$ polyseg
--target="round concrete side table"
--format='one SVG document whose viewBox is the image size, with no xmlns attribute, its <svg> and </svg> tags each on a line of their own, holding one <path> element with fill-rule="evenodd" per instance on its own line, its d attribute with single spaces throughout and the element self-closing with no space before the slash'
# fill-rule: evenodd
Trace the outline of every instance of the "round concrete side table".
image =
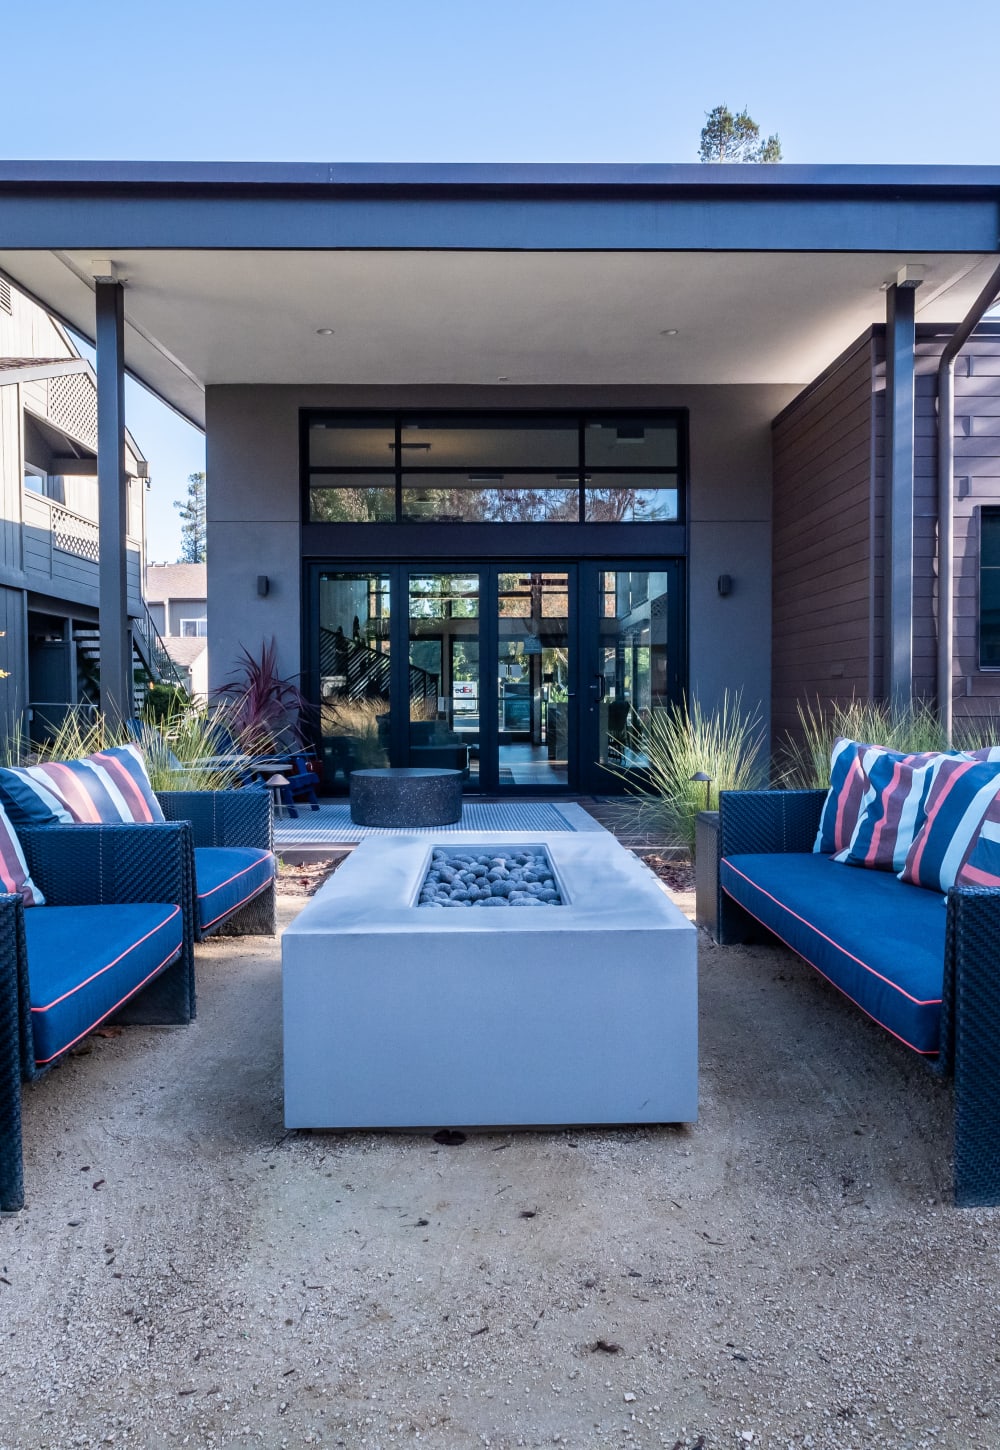
<svg viewBox="0 0 1000 1450">
<path fill-rule="evenodd" d="M 398 828 L 449 825 L 461 819 L 463 772 L 452 769 L 420 768 L 379 768 L 352 771 L 350 777 L 350 812 L 352 822 L 359 825 Z"/>
</svg>

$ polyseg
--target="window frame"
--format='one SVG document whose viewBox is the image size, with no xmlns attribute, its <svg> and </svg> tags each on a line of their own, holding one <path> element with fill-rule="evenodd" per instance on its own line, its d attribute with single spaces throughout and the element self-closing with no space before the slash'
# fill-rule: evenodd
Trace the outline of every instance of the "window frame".
<svg viewBox="0 0 1000 1450">
<path fill-rule="evenodd" d="M 626 529 L 649 524 L 682 525 L 686 524 L 688 480 L 688 414 L 685 408 L 626 408 L 612 406 L 581 409 L 538 408 L 478 409 L 371 409 L 325 408 L 300 410 L 300 518 L 308 526 L 330 522 L 312 516 L 311 496 L 322 478 L 350 477 L 357 481 L 367 476 L 386 478 L 391 474 L 395 482 L 395 509 L 393 519 L 337 521 L 338 528 L 380 524 L 393 527 L 410 526 L 420 529 L 435 524 L 454 528 L 479 521 L 433 518 L 418 520 L 406 516 L 403 505 L 404 488 L 419 488 L 421 476 L 453 474 L 458 478 L 467 478 L 471 472 L 491 472 L 486 464 L 448 467 L 437 464 L 416 464 L 403 460 L 402 425 L 423 422 L 430 428 L 436 423 L 467 420 L 468 425 L 499 426 L 506 420 L 523 420 L 526 426 L 551 421 L 553 426 L 574 427 L 577 435 L 577 463 L 560 471 L 576 475 L 577 505 L 576 518 L 545 520 L 559 529 L 577 523 L 588 529 L 609 525 Z M 676 432 L 676 464 L 653 466 L 648 463 L 605 465 L 587 463 L 585 450 L 588 425 L 614 422 L 668 426 Z M 325 420 L 340 422 L 356 421 L 359 427 L 392 428 L 395 441 L 392 469 L 380 465 L 311 465 L 309 444 L 311 428 Z M 647 482 L 651 476 L 664 479 L 663 492 L 673 491 L 677 503 L 674 517 L 666 519 L 612 521 L 587 518 L 588 494 L 599 488 L 602 476 L 619 482 L 631 474 Z M 554 474 L 553 464 L 534 466 L 518 465 L 517 475 L 545 477 Z M 484 527 L 538 527 L 538 520 L 483 521 Z"/>
</svg>

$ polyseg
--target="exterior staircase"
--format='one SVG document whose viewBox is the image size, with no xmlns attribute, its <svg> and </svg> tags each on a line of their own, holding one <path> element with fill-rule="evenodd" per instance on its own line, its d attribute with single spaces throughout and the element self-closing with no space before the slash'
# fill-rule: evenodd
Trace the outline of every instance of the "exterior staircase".
<svg viewBox="0 0 1000 1450">
<path fill-rule="evenodd" d="M 143 711 L 149 682 L 162 683 L 186 690 L 186 684 L 182 674 L 171 658 L 148 610 L 144 608 L 144 615 L 130 617 L 133 671 L 133 709 L 137 716 Z M 80 669 L 96 695 L 99 689 L 100 671 L 100 633 L 98 629 L 77 628 L 73 635 Z"/>
</svg>

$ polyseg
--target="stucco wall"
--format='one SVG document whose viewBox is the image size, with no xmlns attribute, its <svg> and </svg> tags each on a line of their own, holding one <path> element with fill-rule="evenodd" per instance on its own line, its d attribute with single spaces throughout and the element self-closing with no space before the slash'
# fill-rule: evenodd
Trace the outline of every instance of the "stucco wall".
<svg viewBox="0 0 1000 1450">
<path fill-rule="evenodd" d="M 665 407 L 688 409 L 690 452 L 689 547 L 689 687 L 710 708 L 726 688 L 739 689 L 768 716 L 770 695 L 771 420 L 797 392 L 790 386 L 583 388 L 436 388 L 406 389 L 227 386 L 207 389 L 207 484 L 210 686 L 215 689 L 232 671 L 241 646 L 257 650 L 263 637 L 275 635 L 283 673 L 299 672 L 302 619 L 299 577 L 299 411 L 303 408 L 474 408 L 561 407 L 570 408 Z M 723 599 L 716 588 L 719 574 L 732 576 L 733 592 Z M 270 577 L 267 597 L 256 594 L 259 574 Z"/>
</svg>

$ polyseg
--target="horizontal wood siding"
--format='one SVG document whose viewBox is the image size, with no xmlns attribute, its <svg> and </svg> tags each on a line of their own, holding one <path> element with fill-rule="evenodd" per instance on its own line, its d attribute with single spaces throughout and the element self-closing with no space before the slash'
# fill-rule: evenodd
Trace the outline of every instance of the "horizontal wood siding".
<svg viewBox="0 0 1000 1450">
<path fill-rule="evenodd" d="M 18 385 L 0 386 L 0 566 L 8 576 L 22 569 L 20 516 L 22 486 L 22 471 L 20 429 L 20 402 Z"/>
<path fill-rule="evenodd" d="M 953 601 L 954 621 L 953 703 L 957 731 L 966 722 L 988 731 L 1000 740 L 1000 672 L 979 670 L 979 510 L 985 505 L 1000 506 L 1000 336 L 992 332 L 973 336 L 957 360 L 955 368 L 954 531 Z M 929 700 L 936 699 L 937 671 L 937 369 L 946 336 L 921 336 L 918 328 L 914 484 L 914 694 Z M 882 423 L 879 413 L 877 455 L 881 467 Z"/>
<path fill-rule="evenodd" d="M 776 742 L 798 725 L 797 704 L 868 695 L 871 682 L 871 638 L 881 619 L 873 620 L 872 526 L 873 344 L 868 332 L 829 375 L 791 403 L 774 424 L 773 437 L 772 723 Z"/>
</svg>

